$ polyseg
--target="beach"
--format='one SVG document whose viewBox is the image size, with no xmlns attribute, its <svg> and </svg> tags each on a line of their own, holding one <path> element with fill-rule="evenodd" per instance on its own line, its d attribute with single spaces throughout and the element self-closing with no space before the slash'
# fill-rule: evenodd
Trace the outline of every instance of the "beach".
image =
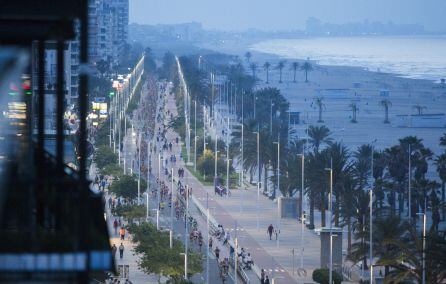
<svg viewBox="0 0 446 284">
<path fill-rule="evenodd" d="M 294 126 L 297 136 L 305 137 L 305 130 L 308 125 L 326 125 L 332 132 L 332 137 L 346 146 L 353 151 L 360 145 L 370 143 L 376 139 L 375 147 L 380 150 L 398 143 L 398 139 L 411 135 L 421 138 L 426 147 L 430 148 L 436 155 L 443 151 L 439 145 L 439 138 L 446 130 L 444 126 L 439 128 L 433 127 L 426 128 L 412 127 L 410 123 L 402 123 L 401 115 L 414 115 L 418 114 L 415 104 L 422 107 L 423 114 L 441 114 L 446 112 L 446 88 L 440 84 L 430 80 L 404 78 L 397 74 L 369 71 L 364 68 L 349 66 L 332 66 L 320 65 L 310 59 L 314 70 L 308 73 L 309 82 L 305 82 L 305 73 L 299 68 L 296 74 L 296 82 L 293 82 L 294 72 L 291 68 L 291 62 L 299 62 L 300 66 L 306 60 L 298 58 L 294 60 L 273 54 L 251 51 L 252 42 L 227 42 L 223 44 L 202 46 L 204 48 L 239 56 L 244 63 L 247 72 L 252 73 L 244 57 L 245 51 L 250 51 L 252 55 L 251 62 L 255 62 L 259 66 L 256 72 L 257 82 L 256 88 L 271 87 L 277 87 L 289 102 L 291 111 L 300 113 L 300 123 Z M 318 122 L 318 109 L 314 101 L 316 97 L 322 97 L 324 106 L 322 116 L 323 122 Z M 390 100 L 389 115 L 390 124 L 384 123 L 385 114 L 384 109 L 380 102 L 385 99 Z M 275 69 L 280 60 L 286 60 L 286 65 L 283 70 L 282 79 L 283 83 L 279 83 L 279 70 Z M 351 123 L 352 111 L 350 106 L 353 102 L 358 106 L 357 123 Z M 269 84 L 266 84 L 266 71 L 262 65 L 267 61 L 271 63 L 269 74 Z M 434 167 L 430 167 L 429 178 L 438 178 Z"/>
</svg>

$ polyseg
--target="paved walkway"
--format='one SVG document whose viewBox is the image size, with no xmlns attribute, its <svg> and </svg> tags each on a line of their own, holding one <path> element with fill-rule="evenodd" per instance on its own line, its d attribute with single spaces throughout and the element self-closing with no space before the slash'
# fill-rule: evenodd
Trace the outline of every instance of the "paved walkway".
<svg viewBox="0 0 446 284">
<path fill-rule="evenodd" d="M 282 266 L 277 261 L 274 257 L 262 247 L 246 229 L 241 221 L 238 217 L 233 215 L 234 210 L 221 202 L 226 198 L 214 196 L 212 187 L 203 187 L 200 182 L 187 171 L 183 182 L 192 187 L 193 194 L 202 204 L 206 208 L 206 197 L 208 193 L 211 198 L 209 200 L 209 206 L 211 211 L 211 215 L 216 219 L 218 223 L 223 225 L 226 230 L 230 230 L 232 239 L 236 234 L 239 242 L 239 247 L 244 247 L 253 257 L 255 263 L 261 268 L 266 268 L 270 277 L 283 277 L 283 279 L 277 278 L 276 283 L 294 283 L 296 282 Z M 176 108 L 175 101 L 173 96 L 169 96 L 166 104 L 166 108 L 176 116 Z M 178 135 L 169 129 L 166 135 L 167 141 L 173 141 Z M 174 153 L 178 156 L 180 152 L 180 145 L 173 143 L 172 153 Z M 232 200 L 232 203 L 238 205 L 237 193 L 235 191 L 230 198 L 225 200 Z M 180 166 L 186 169 L 183 161 L 179 161 L 174 167 L 175 169 Z M 153 171 L 157 173 L 158 161 L 153 161 Z M 262 230 L 263 234 L 263 238 L 267 239 L 266 227 Z M 255 283 L 260 280 L 253 278 L 250 283 Z M 262 219 L 266 212 L 262 211 Z"/>
</svg>

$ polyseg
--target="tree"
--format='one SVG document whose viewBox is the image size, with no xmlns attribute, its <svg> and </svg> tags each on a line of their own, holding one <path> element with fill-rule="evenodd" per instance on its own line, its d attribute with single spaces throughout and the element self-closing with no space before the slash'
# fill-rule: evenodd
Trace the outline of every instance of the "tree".
<svg viewBox="0 0 446 284">
<path fill-rule="evenodd" d="M 95 151 L 93 159 L 97 167 L 97 168 L 101 169 L 111 164 L 115 164 L 118 158 L 116 154 L 107 146 L 99 146 Z"/>
<path fill-rule="evenodd" d="M 183 279 L 184 271 L 184 256 L 180 255 L 184 252 L 184 247 L 182 243 L 174 237 L 173 240 L 173 246 L 170 250 L 169 240 L 170 242 L 169 232 L 163 231 L 158 231 L 154 225 L 150 223 L 144 223 L 138 226 L 134 225 L 129 226 L 129 231 L 132 236 L 132 242 L 136 244 L 134 250 L 140 257 L 139 266 L 145 273 L 161 275 L 169 277 L 177 283 Z M 202 256 L 189 250 L 188 255 L 188 274 L 191 276 L 202 271 Z"/>
<path fill-rule="evenodd" d="M 428 109 L 426 108 L 428 107 L 424 106 L 417 104 L 416 106 L 415 104 L 412 108 L 417 111 L 418 115 L 422 115 L 424 110 Z"/>
<path fill-rule="evenodd" d="M 390 123 L 389 120 L 389 119 L 388 115 L 389 109 L 392 105 L 391 101 L 387 99 L 384 99 L 380 101 L 380 105 L 384 108 L 385 114 L 384 124 L 385 123 Z"/>
<path fill-rule="evenodd" d="M 299 63 L 297 62 L 293 62 L 291 66 L 291 67 L 293 70 L 293 82 L 296 83 L 296 76 L 297 70 L 299 67 Z"/>
<path fill-rule="evenodd" d="M 318 120 L 317 122 L 320 123 L 325 122 L 322 119 L 322 115 L 323 109 L 325 109 L 326 108 L 324 103 L 323 102 L 324 98 L 322 97 L 317 97 L 314 99 L 314 103 L 317 105 L 318 109 L 318 115 L 319 113 Z"/>
<path fill-rule="evenodd" d="M 321 284 L 329 284 L 329 269 L 325 268 L 321 268 L 319 269 L 315 269 L 313 272 L 312 277 L 313 281 L 314 281 Z M 342 276 L 336 271 L 332 271 L 332 283 L 337 284 L 341 284 L 342 280 Z"/>
<path fill-rule="evenodd" d="M 446 211 L 444 207 L 445 205 L 445 197 L 446 177 L 446 153 L 442 153 L 444 154 L 439 155 L 435 160 L 436 169 L 441 181 L 441 197 L 442 211 L 442 215 L 444 221 L 446 215 L 445 212 Z"/>
<path fill-rule="evenodd" d="M 119 179 L 114 181 L 111 185 L 110 187 L 110 191 L 117 195 L 127 199 L 133 200 L 137 197 L 138 189 L 138 184 L 134 177 L 133 177 L 129 175 L 124 175 L 119 178 Z"/>
<path fill-rule="evenodd" d="M 440 146 L 442 146 L 446 147 L 446 133 L 444 133 L 442 137 L 440 139 Z"/>
<path fill-rule="evenodd" d="M 329 129 L 325 126 L 311 126 L 313 125 L 309 126 L 308 131 L 307 133 L 309 137 L 309 141 L 312 145 L 314 152 L 319 152 L 320 147 L 323 143 L 324 144 L 330 145 L 331 144 L 333 140 L 329 137 L 331 133 Z"/>
<path fill-rule="evenodd" d="M 203 155 L 199 157 L 199 158 L 197 162 L 197 168 L 204 177 L 213 179 L 214 178 L 215 170 L 215 158 L 214 154 L 211 150 L 207 149 L 206 149 Z M 222 175 L 226 173 L 226 164 L 221 158 L 217 158 L 217 176 Z"/>
<path fill-rule="evenodd" d="M 271 65 L 269 62 L 265 62 L 263 66 L 266 71 L 266 84 L 269 84 L 269 69 Z"/>
<path fill-rule="evenodd" d="M 394 239 L 386 240 L 384 244 L 390 245 L 396 248 L 386 254 L 378 260 L 377 264 L 387 266 L 393 268 L 386 274 L 385 283 L 393 283 L 414 282 L 421 283 L 423 271 L 423 238 L 421 233 L 413 226 L 408 226 L 402 237 Z M 426 283 L 438 284 L 443 283 L 446 278 L 446 260 L 444 256 L 446 255 L 446 239 L 444 233 L 439 233 L 433 226 L 427 230 L 425 241 L 426 242 L 425 259 Z"/>
<path fill-rule="evenodd" d="M 282 73 L 283 69 L 285 66 L 285 61 L 280 61 L 277 66 L 276 69 L 278 69 L 280 74 L 279 81 L 279 83 L 282 83 Z"/>
<path fill-rule="evenodd" d="M 301 67 L 301 71 L 302 69 L 305 73 L 305 81 L 307 84 L 308 80 L 308 73 L 313 70 L 313 68 L 310 62 L 306 61 Z"/>
<path fill-rule="evenodd" d="M 245 56 L 247 63 L 250 64 L 250 60 L 252 57 L 252 56 L 251 52 L 247 51 L 249 52 L 246 52 L 244 56 Z"/>
<path fill-rule="evenodd" d="M 357 103 L 358 102 L 352 101 L 349 106 L 349 107 L 352 111 L 352 117 L 351 122 L 353 123 L 357 123 L 357 113 L 359 109 Z"/>
<path fill-rule="evenodd" d="M 252 72 L 252 76 L 255 80 L 256 78 L 256 71 L 258 67 L 256 63 L 252 62 L 254 63 L 252 63 L 249 65 Z"/>
</svg>

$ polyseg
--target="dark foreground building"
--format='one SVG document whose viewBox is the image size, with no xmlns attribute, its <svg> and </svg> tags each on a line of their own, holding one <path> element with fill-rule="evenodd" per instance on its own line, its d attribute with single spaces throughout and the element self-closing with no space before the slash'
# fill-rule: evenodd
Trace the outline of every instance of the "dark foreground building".
<svg viewBox="0 0 446 284">
<path fill-rule="evenodd" d="M 104 216 L 102 196 L 90 191 L 87 176 L 88 155 L 92 154 L 88 146 L 86 118 L 87 110 L 88 57 L 87 53 L 88 39 L 88 0 L 67 1 L 47 0 L 14 0 L 1 2 L 0 15 L 0 237 L 0 283 L 97 283 L 104 278 L 107 271 L 113 271 L 113 261 L 111 256 L 108 233 Z M 79 31 L 80 66 L 79 71 L 79 98 L 75 107 L 78 118 L 78 127 L 72 141 L 75 146 L 75 166 L 68 167 L 63 160 L 66 150 L 64 116 L 65 111 L 64 92 L 64 51 L 66 42 L 74 38 L 76 31 Z M 56 103 L 54 117 L 56 131 L 51 134 L 55 145 L 55 151 L 48 152 L 45 147 L 46 136 L 44 123 L 45 109 L 45 50 L 49 41 L 54 44 L 57 52 L 55 99 Z M 38 85 L 37 89 L 32 88 L 33 83 Z"/>
</svg>

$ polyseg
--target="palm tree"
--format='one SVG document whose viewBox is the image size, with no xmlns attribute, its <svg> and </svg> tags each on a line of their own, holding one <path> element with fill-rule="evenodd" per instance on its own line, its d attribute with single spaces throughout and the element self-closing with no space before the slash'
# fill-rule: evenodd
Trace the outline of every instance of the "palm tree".
<svg viewBox="0 0 446 284">
<path fill-rule="evenodd" d="M 323 109 L 325 109 L 326 108 L 324 103 L 323 102 L 324 98 L 322 97 L 317 97 L 314 99 L 314 103 L 317 105 L 319 113 L 318 120 L 317 122 L 320 123 L 325 122 L 322 119 L 322 115 Z"/>
<path fill-rule="evenodd" d="M 252 75 L 255 80 L 256 78 L 256 71 L 258 67 L 256 63 L 252 62 L 254 63 L 252 63 L 249 65 L 251 70 L 252 70 Z"/>
<path fill-rule="evenodd" d="M 282 83 L 282 71 L 285 66 L 285 61 L 280 61 L 277 66 L 276 69 L 278 69 L 280 74 L 279 81 L 279 83 Z"/>
<path fill-rule="evenodd" d="M 385 114 L 385 118 L 384 123 L 390 123 L 388 117 L 388 115 L 389 109 L 392 105 L 391 101 L 387 99 L 384 99 L 380 101 L 380 105 L 384 108 Z"/>
<path fill-rule="evenodd" d="M 263 66 L 266 71 L 266 84 L 269 84 L 269 69 L 271 65 L 269 62 L 265 62 Z"/>
<path fill-rule="evenodd" d="M 384 218 L 377 218 L 373 223 L 373 240 L 372 240 L 374 244 L 373 249 L 374 249 L 373 253 L 377 259 L 376 263 L 380 263 L 382 258 L 383 259 L 389 258 L 395 256 L 398 252 L 398 247 L 394 245 L 395 240 L 401 240 L 406 232 L 408 228 L 409 224 L 397 216 L 387 216 Z M 385 276 L 389 275 L 390 268 L 388 265 L 384 265 L 385 269 Z M 368 254 L 368 248 L 367 250 L 367 256 Z"/>
<path fill-rule="evenodd" d="M 442 137 L 440 139 L 440 146 L 446 146 L 446 133 L 444 133 Z"/>
<path fill-rule="evenodd" d="M 296 83 L 296 76 L 297 70 L 299 66 L 299 63 L 297 62 L 293 62 L 291 66 L 291 67 L 293 70 L 293 82 Z"/>
<path fill-rule="evenodd" d="M 305 73 L 305 82 L 308 82 L 308 73 L 313 70 L 313 68 L 310 62 L 308 61 L 306 61 L 301 67 L 301 68 Z"/>
<path fill-rule="evenodd" d="M 249 52 L 246 52 L 244 56 L 245 56 L 247 63 L 250 64 L 250 60 L 252 57 L 252 56 L 251 52 L 247 51 Z"/>
<path fill-rule="evenodd" d="M 353 123 L 357 123 L 357 113 L 359 110 L 359 106 L 358 108 L 357 102 L 353 101 L 352 101 L 349 106 L 349 107 L 352 111 L 352 117 L 351 122 Z"/>
<path fill-rule="evenodd" d="M 324 151 L 320 152 L 314 151 L 307 154 L 305 164 L 306 192 L 309 197 L 310 201 L 310 221 L 309 228 L 312 229 L 314 228 L 314 211 L 316 206 L 318 206 L 321 212 L 321 226 L 325 226 L 325 218 L 326 198 L 325 198 L 328 187 L 328 183 L 329 179 L 327 173 L 324 169 L 329 165 L 329 155 L 327 155 L 328 151 Z"/>
<path fill-rule="evenodd" d="M 378 260 L 377 265 L 383 265 L 392 268 L 387 274 L 385 278 L 385 283 L 421 283 L 422 279 L 423 271 L 425 271 L 425 277 L 426 283 L 438 284 L 443 283 L 446 279 L 446 262 L 444 257 L 446 254 L 446 239 L 445 234 L 438 232 L 433 225 L 427 232 L 425 240 L 425 249 L 423 249 L 423 238 L 419 231 L 413 226 L 408 226 L 404 235 L 400 238 L 386 240 L 384 244 L 390 245 L 394 248 Z M 425 265 L 425 269 L 423 269 L 423 261 Z"/>
<path fill-rule="evenodd" d="M 424 110 L 428 109 L 426 108 L 428 107 L 424 106 L 417 104 L 418 105 L 414 105 L 412 108 L 415 110 L 417 110 L 418 115 L 422 115 Z"/>
<path fill-rule="evenodd" d="M 441 197 L 442 211 L 442 216 L 443 220 L 445 219 L 446 215 L 445 211 L 446 211 L 444 206 L 445 204 L 445 195 L 446 175 L 446 153 L 444 153 L 440 155 L 435 159 L 435 163 L 437 170 L 437 172 L 441 180 Z"/>
<path fill-rule="evenodd" d="M 339 143 L 332 143 L 328 149 L 329 151 L 331 165 L 333 172 L 333 193 L 335 197 L 335 202 L 333 208 L 334 220 L 335 226 L 339 226 L 340 209 L 341 207 L 343 196 L 345 180 L 349 178 L 352 174 L 353 169 L 352 164 L 349 160 L 350 154 L 346 147 Z"/>
<path fill-rule="evenodd" d="M 320 147 L 323 143 L 324 144 L 330 145 L 331 144 L 333 140 L 329 137 L 331 133 L 329 129 L 325 126 L 324 125 L 320 126 L 314 126 L 310 125 L 308 129 L 309 142 L 313 145 L 314 152 L 319 152 Z"/>
</svg>

